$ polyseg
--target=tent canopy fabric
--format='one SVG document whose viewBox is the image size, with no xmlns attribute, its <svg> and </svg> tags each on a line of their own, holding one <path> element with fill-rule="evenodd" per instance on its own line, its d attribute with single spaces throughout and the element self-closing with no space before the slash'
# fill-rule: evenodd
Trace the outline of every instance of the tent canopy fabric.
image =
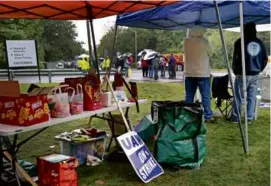
<svg viewBox="0 0 271 186">
<path fill-rule="evenodd" d="M 48 1 L 42 0 L 38 1 L 28 0 L 24 1 L 12 0 L 7 1 L 0 1 L 0 19 L 10 19 L 14 18 L 31 19 L 42 19 L 65 20 L 83 20 L 100 18 L 109 16 L 116 15 L 127 12 L 131 12 L 143 9 L 155 7 L 172 3 L 175 1 L 147 1 L 143 0 L 139 1 L 115 1 L 117 0 L 109 1 L 104 1 L 76 0 L 72 1 L 64 0 L 58 0 Z"/>
<path fill-rule="evenodd" d="M 182 1 L 177 3 L 161 7 L 137 11 L 132 13 L 127 13 L 119 15 L 117 19 L 117 24 L 123 26 L 146 28 L 152 29 L 175 30 L 190 28 L 197 25 L 208 28 L 218 28 L 217 17 L 216 18 L 215 6 L 213 1 Z M 263 24 L 270 23 L 270 1 L 243 1 L 244 5 L 244 23 L 250 22 L 254 22 L 257 24 Z M 240 25 L 239 18 L 239 1 L 217 1 L 219 8 L 223 28 L 229 28 L 236 27 Z"/>
</svg>

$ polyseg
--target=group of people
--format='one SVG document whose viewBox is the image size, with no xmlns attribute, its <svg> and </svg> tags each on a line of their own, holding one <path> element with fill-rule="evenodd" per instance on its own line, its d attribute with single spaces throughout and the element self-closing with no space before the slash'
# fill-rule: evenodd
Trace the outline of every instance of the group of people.
<svg viewBox="0 0 271 186">
<path fill-rule="evenodd" d="M 185 80 L 185 87 L 186 95 L 185 100 L 188 102 L 194 102 L 194 97 L 198 87 L 202 98 L 202 102 L 204 110 L 204 117 L 206 122 L 211 122 L 214 120 L 211 108 L 211 72 L 209 56 L 212 51 L 208 41 L 204 37 L 205 30 L 199 27 L 195 27 L 189 30 L 188 39 L 187 37 L 184 43 L 185 65 L 184 64 Z M 263 43 L 257 36 L 256 25 L 251 22 L 244 25 L 245 55 L 245 66 L 247 87 L 247 118 L 250 123 L 254 118 L 254 112 L 256 101 L 256 97 L 259 80 L 259 75 L 264 69 L 267 64 L 268 59 L 266 49 Z M 243 82 L 242 75 L 242 66 L 241 43 L 241 39 L 238 39 L 234 44 L 234 49 L 232 66 L 233 72 L 236 76 L 234 85 L 234 89 L 236 97 L 236 102 L 234 102 L 231 117 L 231 122 L 238 123 L 240 118 L 237 116 L 242 113 L 242 101 L 244 97 L 242 93 Z"/>
<path fill-rule="evenodd" d="M 158 57 L 160 56 L 157 54 L 153 56 L 153 58 L 146 60 L 144 59 L 144 55 L 141 56 L 141 62 L 142 74 L 143 78 L 150 78 L 156 80 L 158 80 L 159 76 L 159 68 L 161 72 L 160 76 L 161 78 L 165 78 L 166 76 L 166 68 L 168 64 L 168 70 L 169 78 L 172 79 L 176 78 L 176 74 L 175 67 L 176 61 L 173 54 L 172 53 L 169 62 L 168 62 L 166 58 L 162 56 Z"/>
</svg>

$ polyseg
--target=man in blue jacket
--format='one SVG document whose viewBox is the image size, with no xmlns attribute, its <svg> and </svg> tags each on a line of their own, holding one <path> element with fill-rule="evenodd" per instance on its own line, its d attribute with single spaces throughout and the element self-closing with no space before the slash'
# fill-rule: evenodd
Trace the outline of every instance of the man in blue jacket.
<svg viewBox="0 0 271 186">
<path fill-rule="evenodd" d="M 256 95 L 259 82 L 259 75 L 264 69 L 267 63 L 267 58 L 268 60 L 266 49 L 262 41 L 256 37 L 257 33 L 255 23 L 250 22 L 250 23 L 245 24 L 244 29 L 245 51 L 245 57 L 247 92 L 247 117 L 249 124 L 254 118 L 254 112 L 256 100 Z M 243 93 L 242 89 L 243 85 L 242 74 L 242 66 L 241 43 L 241 39 L 239 38 L 234 45 L 233 63 L 232 65 L 233 71 L 236 76 L 234 87 L 236 95 L 237 106 L 234 101 L 232 115 L 231 119 L 234 123 L 238 122 L 238 116 L 237 114 L 238 110 L 241 116 L 242 111 L 242 103 Z"/>
</svg>

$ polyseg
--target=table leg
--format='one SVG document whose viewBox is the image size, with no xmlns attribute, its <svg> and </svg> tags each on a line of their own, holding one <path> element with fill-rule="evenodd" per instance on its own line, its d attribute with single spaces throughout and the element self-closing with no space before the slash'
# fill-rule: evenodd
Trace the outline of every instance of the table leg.
<svg viewBox="0 0 271 186">
<path fill-rule="evenodd" d="M 113 139 L 115 139 L 116 144 L 117 142 L 115 134 L 115 124 L 114 119 L 111 113 L 112 112 L 107 113 L 109 114 L 111 120 L 111 127 L 109 123 L 110 121 L 108 121 L 109 127 L 111 130 L 112 135 L 110 139 L 110 141 L 107 148 L 107 152 L 109 152 Z"/>
<path fill-rule="evenodd" d="M 20 186 L 21 186 L 21 185 L 17 171 L 16 166 L 17 159 L 16 154 L 16 150 L 17 144 L 18 134 L 16 134 L 14 135 L 13 144 L 11 150 L 12 162 L 11 160 L 12 164 L 12 168 L 15 178 L 17 182 L 17 185 Z"/>
<path fill-rule="evenodd" d="M 133 125 L 132 127 L 131 121 L 129 115 L 129 107 L 126 108 L 125 116 L 129 126 L 132 131 L 134 130 Z"/>
<path fill-rule="evenodd" d="M 89 116 L 88 126 L 91 127 L 92 117 L 93 119 L 92 115 L 90 118 Z"/>
<path fill-rule="evenodd" d="M 2 177 L 4 173 L 4 166 L 3 157 L 4 159 L 3 152 L 3 148 L 2 143 L 3 145 L 2 138 L 4 137 L 0 137 L 0 185 L 4 185 L 4 179 L 3 181 Z"/>
</svg>

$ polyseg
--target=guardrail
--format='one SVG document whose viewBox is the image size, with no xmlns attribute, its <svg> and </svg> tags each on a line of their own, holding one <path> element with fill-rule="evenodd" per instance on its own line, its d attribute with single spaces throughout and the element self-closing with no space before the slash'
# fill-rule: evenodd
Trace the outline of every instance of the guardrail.
<svg viewBox="0 0 271 186">
<path fill-rule="evenodd" d="M 50 84 L 52 81 L 52 77 L 55 76 L 69 76 L 67 75 L 74 76 L 84 76 L 85 74 L 85 72 L 75 69 L 40 69 L 40 76 L 47 76 Z M 24 69 L 16 70 L 10 69 L 10 80 L 12 80 L 19 76 L 36 76 L 36 78 L 39 74 L 37 69 Z M 6 69 L 0 69 L 0 77 L 8 77 L 8 70 Z M 106 73 L 106 71 L 100 71 L 100 75 L 105 75 Z M 111 74 L 112 74 L 116 71 L 114 70 L 113 69 Z M 122 74 L 124 75 L 125 72 L 123 70 Z"/>
</svg>

